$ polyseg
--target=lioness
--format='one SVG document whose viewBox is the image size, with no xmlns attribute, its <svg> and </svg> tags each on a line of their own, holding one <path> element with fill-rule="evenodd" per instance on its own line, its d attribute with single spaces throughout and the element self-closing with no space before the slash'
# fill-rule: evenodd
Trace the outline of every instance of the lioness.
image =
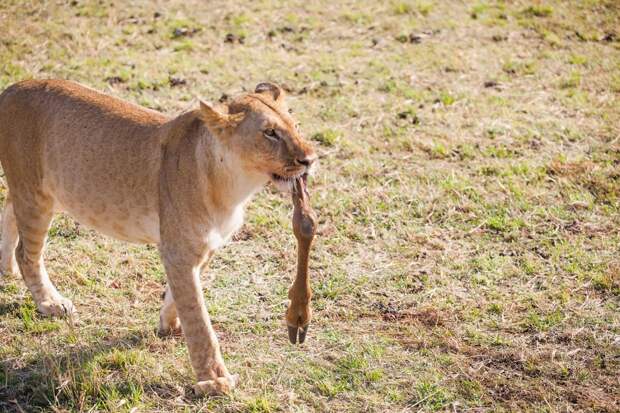
<svg viewBox="0 0 620 413">
<path fill-rule="evenodd" d="M 230 374 L 225 366 L 205 304 L 199 278 L 202 267 L 215 250 L 222 246 L 242 224 L 245 206 L 255 193 L 270 181 L 285 189 L 292 180 L 308 172 L 317 157 L 310 144 L 301 137 L 285 106 L 283 89 L 271 83 L 260 83 L 253 93 L 244 95 L 218 108 L 201 101 L 199 108 L 173 118 L 100 93 L 72 82 L 59 80 L 34 80 L 16 83 L 0 94 L 0 159 L 9 189 L 3 214 L 0 269 L 4 273 L 15 273 L 17 265 L 40 313 L 48 315 L 61 315 L 74 312 L 73 303 L 61 295 L 49 279 L 41 256 L 53 213 L 65 211 L 81 223 L 113 237 L 132 242 L 157 244 L 165 267 L 168 283 L 161 312 L 159 330 L 161 334 L 184 332 L 200 391 L 213 394 L 227 392 L 237 384 L 238 376 Z"/>
</svg>

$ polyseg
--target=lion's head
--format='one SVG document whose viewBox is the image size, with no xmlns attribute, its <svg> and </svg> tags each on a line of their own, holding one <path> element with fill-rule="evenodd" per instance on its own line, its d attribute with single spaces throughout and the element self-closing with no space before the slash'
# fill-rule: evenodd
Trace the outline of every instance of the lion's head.
<svg viewBox="0 0 620 413">
<path fill-rule="evenodd" d="M 255 92 L 238 97 L 228 104 L 218 108 L 201 101 L 201 112 L 210 131 L 226 142 L 228 147 L 236 153 L 243 163 L 244 168 L 265 175 L 281 190 L 289 190 L 294 178 L 310 172 L 315 163 L 317 156 L 311 144 L 302 137 L 285 104 L 285 92 L 273 83 L 261 83 L 256 86 Z"/>
</svg>

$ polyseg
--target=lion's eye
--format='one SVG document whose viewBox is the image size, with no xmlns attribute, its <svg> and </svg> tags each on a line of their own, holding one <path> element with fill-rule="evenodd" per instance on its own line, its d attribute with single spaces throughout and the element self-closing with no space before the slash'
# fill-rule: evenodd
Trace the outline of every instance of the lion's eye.
<svg viewBox="0 0 620 413">
<path fill-rule="evenodd" d="M 275 130 L 270 128 L 263 131 L 263 135 L 268 139 L 276 141 L 280 139 L 280 138 L 276 131 Z"/>
</svg>

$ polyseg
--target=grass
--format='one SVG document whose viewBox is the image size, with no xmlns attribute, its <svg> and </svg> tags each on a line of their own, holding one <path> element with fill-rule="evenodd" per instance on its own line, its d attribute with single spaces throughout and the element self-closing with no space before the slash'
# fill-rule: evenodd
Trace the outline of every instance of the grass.
<svg viewBox="0 0 620 413">
<path fill-rule="evenodd" d="M 620 140 L 620 55 L 619 10 L 613 0 L 555 1 L 505 1 L 275 2 L 172 1 L 164 3 L 78 0 L 74 2 L 0 2 L 0 90 L 21 79 L 53 77 L 70 79 L 170 114 L 195 104 L 197 96 L 213 102 L 270 79 L 285 86 L 302 131 L 317 144 L 322 166 L 310 185 L 312 203 L 320 218 L 319 234 L 312 256 L 314 322 L 304 347 L 290 346 L 283 326 L 286 292 L 295 270 L 295 244 L 290 225 L 291 200 L 269 189 L 260 194 L 250 206 L 241 234 L 216 256 L 205 276 L 207 301 L 230 371 L 240 374 L 241 384 L 230 397 L 203 399 L 192 396 L 193 377 L 183 338 L 159 339 L 155 334 L 165 277 L 155 247 L 131 245 L 105 238 L 60 215 L 53 223 L 46 253 L 47 267 L 60 291 L 73 300 L 81 316 L 75 323 L 39 317 L 20 278 L 0 278 L 0 411 L 212 411 L 245 412 L 312 411 L 620 411 Z"/>
</svg>

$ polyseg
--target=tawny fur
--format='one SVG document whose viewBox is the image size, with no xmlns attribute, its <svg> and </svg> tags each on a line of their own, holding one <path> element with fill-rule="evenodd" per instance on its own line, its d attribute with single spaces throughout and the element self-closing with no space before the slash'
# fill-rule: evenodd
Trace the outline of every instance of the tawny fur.
<svg viewBox="0 0 620 413">
<path fill-rule="evenodd" d="M 310 304 L 312 293 L 308 274 L 310 249 L 317 229 L 317 218 L 309 203 L 309 195 L 306 189 L 305 178 L 297 178 L 292 193 L 294 208 L 292 224 L 294 233 L 297 240 L 297 274 L 288 294 L 291 301 L 286 313 L 286 319 L 290 340 L 293 344 L 297 342 L 298 332 L 300 344 L 304 342 L 312 314 Z"/>
<path fill-rule="evenodd" d="M 59 293 L 49 279 L 42 257 L 46 237 L 54 212 L 66 212 L 85 225 L 113 237 L 132 242 L 157 244 L 167 273 L 168 285 L 160 317 L 160 333 L 179 333 L 181 327 L 186 339 L 192 364 L 198 379 L 197 391 L 209 393 L 227 392 L 238 383 L 225 367 L 204 301 L 199 278 L 202 267 L 215 250 L 223 245 L 242 224 L 244 206 L 273 176 L 294 177 L 306 172 L 316 157 L 312 148 L 299 134 L 285 106 L 283 90 L 272 84 L 260 84 L 254 93 L 241 96 L 220 111 L 201 101 L 200 108 L 172 117 L 131 104 L 68 81 L 46 80 L 21 82 L 10 87 L 0 95 L 0 159 L 9 189 L 3 216 L 0 267 L 1 273 L 17 273 L 17 265 L 41 313 L 52 315 L 63 315 L 74 311 L 73 304 Z M 278 130 L 278 140 L 267 139 L 264 132 L 270 129 Z"/>
</svg>

